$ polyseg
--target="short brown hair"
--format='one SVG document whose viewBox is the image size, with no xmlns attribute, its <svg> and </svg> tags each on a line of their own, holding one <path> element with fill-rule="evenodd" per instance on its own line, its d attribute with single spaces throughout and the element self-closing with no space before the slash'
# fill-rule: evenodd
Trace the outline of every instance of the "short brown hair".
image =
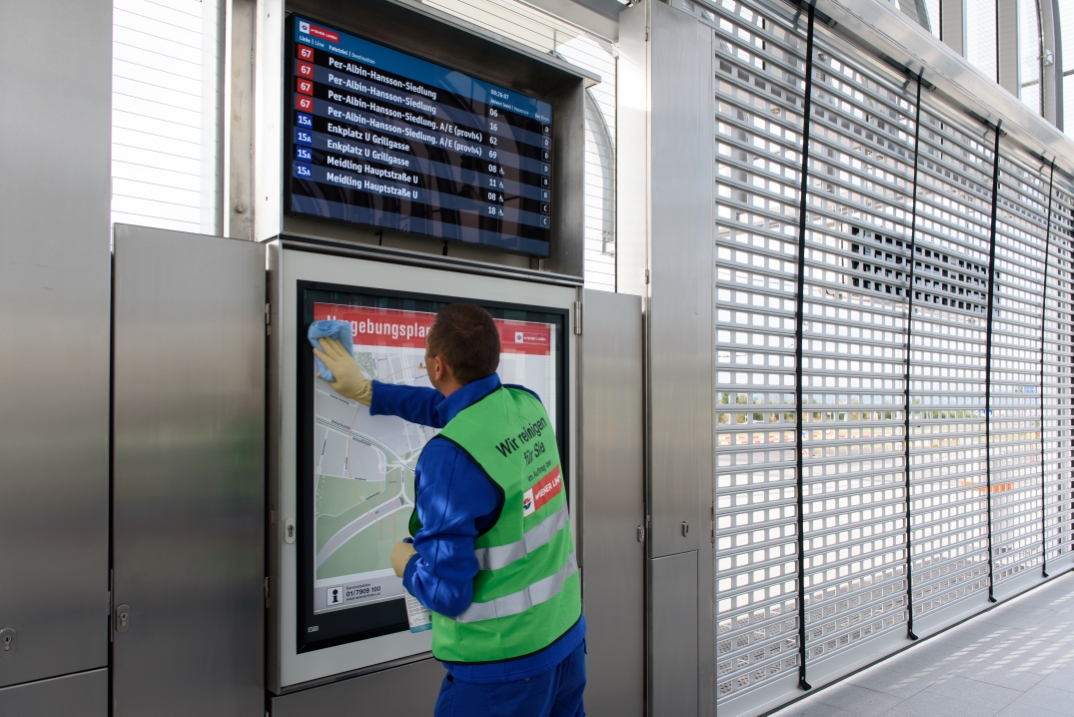
<svg viewBox="0 0 1074 717">
<path fill-rule="evenodd" d="M 499 332 L 490 314 L 484 309 L 474 304 L 454 303 L 444 307 L 439 311 L 427 336 L 427 346 L 431 355 L 441 357 L 448 365 L 457 381 L 464 385 L 491 375 L 496 372 L 500 359 L 500 341 Z"/>
</svg>

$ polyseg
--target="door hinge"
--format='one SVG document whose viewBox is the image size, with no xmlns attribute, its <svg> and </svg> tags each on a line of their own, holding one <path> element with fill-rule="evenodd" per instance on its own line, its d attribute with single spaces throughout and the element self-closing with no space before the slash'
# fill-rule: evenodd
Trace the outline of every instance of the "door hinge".
<svg viewBox="0 0 1074 717">
<path fill-rule="evenodd" d="M 715 503 L 713 502 L 710 508 L 710 544 L 715 545 Z"/>
<path fill-rule="evenodd" d="M 272 322 L 271 318 L 271 304 L 266 302 L 264 309 L 265 320 L 266 330 L 266 335 L 271 335 L 271 326 Z"/>
<path fill-rule="evenodd" d="M 267 610 L 270 606 L 270 577 L 265 577 L 263 581 L 263 589 L 265 600 L 265 606 Z"/>
<path fill-rule="evenodd" d="M 637 542 L 642 543 L 645 541 L 645 527 L 639 523 L 636 528 L 636 534 Z"/>
<path fill-rule="evenodd" d="M 583 303 L 579 301 L 574 302 L 575 312 L 574 331 L 575 335 L 582 335 L 583 331 Z"/>
</svg>

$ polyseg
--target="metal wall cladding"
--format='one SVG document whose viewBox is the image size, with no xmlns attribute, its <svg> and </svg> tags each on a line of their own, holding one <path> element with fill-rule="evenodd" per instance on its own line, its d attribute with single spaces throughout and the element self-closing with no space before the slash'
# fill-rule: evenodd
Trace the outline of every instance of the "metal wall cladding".
<svg viewBox="0 0 1074 717">
<path fill-rule="evenodd" d="M 1043 352 L 1042 415 L 1042 429 L 1044 481 L 1044 535 L 1046 560 L 1053 561 L 1071 557 L 1074 517 L 1074 394 L 1074 255 L 1074 195 L 1057 188 L 1052 190 Z"/>
<path fill-rule="evenodd" d="M 854 56 L 823 28 L 815 28 L 805 244 L 805 280 L 802 333 L 803 491 L 807 665 L 811 666 L 887 632 L 904 630 L 907 617 L 904 434 L 905 341 L 914 153 L 915 88 L 876 65 Z"/>
<path fill-rule="evenodd" d="M 988 591 L 987 460 L 985 453 L 985 366 L 992 171 L 994 134 L 969 123 L 927 96 L 922 101 L 919 147 L 910 362 L 910 504 L 913 605 L 914 617 L 974 596 L 979 598 Z"/>
<path fill-rule="evenodd" d="M 795 414 L 795 324 L 805 42 L 804 18 L 757 12 L 753 5 L 725 1 L 716 15 L 715 43 L 715 200 L 716 204 L 715 251 L 716 362 L 714 539 L 716 546 L 716 689 L 718 703 L 735 698 L 798 670 L 797 518 Z"/>
<path fill-rule="evenodd" d="M 994 303 L 991 337 L 989 432 L 993 578 L 996 587 L 1042 561 L 1041 407 L 1041 337 L 1047 233 L 1048 177 L 1046 167 L 1006 145 L 1000 153 L 995 242 Z"/>
</svg>

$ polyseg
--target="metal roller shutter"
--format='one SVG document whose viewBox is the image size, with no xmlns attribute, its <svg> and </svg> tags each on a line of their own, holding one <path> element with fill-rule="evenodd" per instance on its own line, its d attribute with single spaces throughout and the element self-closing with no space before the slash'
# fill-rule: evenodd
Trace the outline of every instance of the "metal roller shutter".
<svg viewBox="0 0 1074 717">
<path fill-rule="evenodd" d="M 991 191 L 992 133 L 963 121 L 930 97 L 922 101 L 918 183 L 910 366 L 912 599 L 915 618 L 968 598 L 988 593 L 988 575 L 984 381 Z"/>
<path fill-rule="evenodd" d="M 997 133 L 817 23 L 812 27 L 813 54 L 806 62 L 809 11 L 745 0 L 682 6 L 702 23 L 714 22 L 715 88 L 714 161 L 715 452 L 714 491 L 716 699 L 722 714 L 754 714 L 796 695 L 800 669 L 819 683 L 898 645 L 915 631 L 930 633 L 983 606 L 995 585 L 1003 597 L 1019 588 L 1014 580 L 1047 559 L 1069 566 L 1074 524 L 1074 196 L 1065 176 L 1052 189 L 1048 170 L 1005 138 L 996 157 Z"/>
<path fill-rule="evenodd" d="M 884 632 L 905 630 L 906 596 L 904 429 L 904 367 L 914 142 L 914 98 L 904 91 L 905 81 L 854 55 L 824 28 L 817 26 L 813 63 L 811 135 L 808 151 L 808 200 L 802 340 L 803 475 L 807 660 L 811 667 Z"/>
<path fill-rule="evenodd" d="M 715 487 L 717 701 L 722 705 L 798 669 L 797 523 L 794 341 L 805 36 L 789 16 L 758 12 L 746 3 L 725 2 L 717 12 L 714 48 L 716 57 L 715 144 L 716 257 L 714 297 L 716 312 L 716 456 Z"/>
<path fill-rule="evenodd" d="M 1043 426 L 1045 485 L 1045 522 L 1046 560 L 1053 561 L 1069 557 L 1074 545 L 1074 431 L 1074 308 L 1074 195 L 1056 187 L 1052 192 L 1050 247 L 1048 266 L 1047 319 L 1044 337 L 1043 405 L 1044 409 Z"/>
<path fill-rule="evenodd" d="M 993 322 L 991 329 L 992 356 L 990 377 L 991 404 L 989 408 L 993 575 L 995 586 L 1041 563 L 1041 540 L 1040 365 L 1042 308 L 1046 249 L 1048 180 L 1043 168 L 1007 145 L 1000 152 L 996 231 Z"/>
</svg>

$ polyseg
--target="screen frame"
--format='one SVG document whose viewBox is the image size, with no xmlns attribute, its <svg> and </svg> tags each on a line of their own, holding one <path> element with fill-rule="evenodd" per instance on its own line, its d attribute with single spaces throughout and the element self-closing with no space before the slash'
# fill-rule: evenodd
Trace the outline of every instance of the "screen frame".
<svg viewBox="0 0 1074 717">
<path fill-rule="evenodd" d="M 296 283 L 295 328 L 297 337 L 295 363 L 297 372 L 295 404 L 297 435 L 295 476 L 298 508 L 297 563 L 298 579 L 295 584 L 298 613 L 295 627 L 297 651 L 301 654 L 409 630 L 402 598 L 317 614 L 313 613 L 313 568 L 309 547 L 315 539 L 311 514 L 311 499 L 314 482 L 312 463 L 314 436 L 312 391 L 314 384 L 312 350 L 304 338 L 308 329 L 306 320 L 308 291 L 324 291 L 446 304 L 462 300 L 493 310 L 538 312 L 560 317 L 559 355 L 555 368 L 557 390 L 556 403 L 556 436 L 567 499 L 570 505 L 572 475 L 570 455 L 569 369 L 570 365 L 569 310 L 565 308 L 478 299 L 440 294 L 432 294 L 299 279 Z M 346 624 L 357 616 L 361 610 L 367 615 L 380 615 L 384 620 L 393 612 L 399 617 L 396 622 L 365 630 L 343 631 Z M 319 629 L 312 634 L 308 630 L 315 622 Z"/>
<path fill-rule="evenodd" d="M 337 21 L 327 20 L 314 13 L 287 9 L 283 23 L 282 92 L 280 105 L 283 140 L 280 174 L 283 195 L 282 216 L 308 221 L 370 232 L 382 240 L 385 233 L 403 235 L 442 244 L 446 256 L 448 244 L 471 247 L 545 260 L 553 257 L 556 250 L 558 227 L 567 218 L 557 216 L 562 212 L 571 212 L 563 200 L 565 193 L 561 187 L 565 173 L 559 166 L 566 156 L 558 144 L 567 138 L 560 139 L 558 128 L 561 113 L 559 99 L 529 89 L 509 88 L 516 92 L 549 103 L 551 107 L 552 146 L 549 177 L 551 181 L 549 208 L 550 225 L 545 253 L 534 253 L 487 244 L 440 237 L 426 233 L 391 228 L 292 211 L 292 198 L 290 166 L 295 155 L 295 130 L 293 119 L 294 78 L 291 68 L 295 55 L 294 23 L 297 15 L 322 23 L 330 28 L 463 74 L 469 77 L 500 86 L 510 87 L 502 81 L 428 57 L 423 56 L 409 49 L 392 45 Z"/>
</svg>

